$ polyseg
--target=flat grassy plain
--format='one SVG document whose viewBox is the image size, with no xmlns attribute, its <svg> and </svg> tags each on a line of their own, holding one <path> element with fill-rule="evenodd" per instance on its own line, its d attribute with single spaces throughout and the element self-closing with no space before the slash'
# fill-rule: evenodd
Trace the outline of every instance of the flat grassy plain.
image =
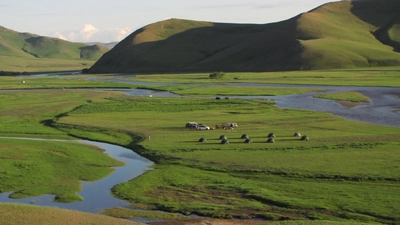
<svg viewBox="0 0 400 225">
<path fill-rule="evenodd" d="M 117 83 L 102 81 L 91 81 L 86 78 L 89 78 L 84 76 L 70 75 L 58 75 L 55 77 L 50 77 L 42 76 L 44 77 L 25 76 L 21 77 L 7 76 L 0 76 L 0 90 L 10 90 L 33 89 L 52 89 L 75 88 L 127 88 L 136 87 L 128 84 Z M 22 82 L 25 81 L 25 83 Z"/>
<path fill-rule="evenodd" d="M 227 101 L 220 101 L 212 99 L 168 98 L 144 98 L 126 97 L 96 104 L 89 104 L 72 111 L 67 116 L 58 118 L 55 125 L 66 132 L 73 134 L 80 126 L 85 127 L 96 125 L 98 131 L 75 134 L 84 138 L 95 139 L 100 129 L 119 130 L 139 134 L 144 137 L 150 135 L 151 139 L 142 141 L 138 147 L 127 140 L 117 140 L 156 162 L 155 169 L 132 181 L 115 186 L 113 190 L 116 196 L 129 200 L 136 206 L 186 214 L 193 213 L 206 216 L 228 218 L 234 217 L 245 218 L 254 216 L 272 220 L 309 218 L 334 220 L 351 219 L 376 222 L 399 221 L 398 213 L 400 169 L 398 166 L 399 128 L 372 125 L 347 121 L 327 113 L 282 109 L 276 108 L 273 102 L 264 100 L 248 100 L 234 99 Z M 184 124 L 189 121 L 195 121 L 209 125 L 237 122 L 240 126 L 232 131 L 222 130 L 201 131 L 184 129 Z M 311 141 L 300 141 L 299 137 L 292 136 L 296 131 L 309 136 Z M 265 143 L 269 132 L 276 133 L 275 143 Z M 227 135 L 230 144 L 220 144 L 219 135 Z M 247 134 L 252 140 L 252 144 L 245 144 L 241 134 Z M 207 138 L 206 144 L 199 142 L 200 137 Z"/>
<path fill-rule="evenodd" d="M 314 88 L 307 88 L 285 87 L 275 87 L 265 86 L 253 87 L 237 86 L 233 87 L 229 86 L 219 86 L 217 87 L 213 86 L 191 85 L 184 85 L 162 86 L 155 86 L 151 85 L 147 86 L 138 86 L 138 88 L 150 89 L 154 90 L 167 91 L 177 94 L 187 96 L 203 96 L 214 95 L 237 96 L 275 96 L 297 94 L 305 93 L 307 92 L 322 91 L 322 89 Z"/>
<path fill-rule="evenodd" d="M 375 86 L 400 87 L 400 79 L 398 75 L 399 71 L 399 67 L 382 67 L 380 68 L 369 68 L 349 70 L 331 70 L 295 71 L 273 72 L 228 72 L 220 79 L 209 79 L 209 73 L 177 74 L 137 74 L 133 78 L 124 78 L 128 80 L 157 82 L 188 83 L 239 83 L 243 82 L 248 83 L 273 84 L 292 84 L 315 85 L 328 85 L 351 86 Z"/>
<path fill-rule="evenodd" d="M 113 92 L 86 90 L 45 90 L 6 92 L 0 93 L 0 98 L 3 106 L 0 110 L 0 136 L 34 137 L 66 139 L 82 138 L 113 143 L 127 147 L 156 162 L 154 169 L 135 179 L 115 186 L 112 190 L 117 197 L 129 200 L 135 207 L 223 218 L 248 218 L 257 217 L 269 220 L 326 220 L 353 223 L 352 221 L 391 223 L 400 223 L 400 185 L 399 148 L 400 128 L 380 126 L 347 121 L 331 114 L 300 110 L 276 108 L 274 101 L 235 99 L 218 101 L 214 99 L 217 90 L 208 89 L 210 96 L 205 98 L 163 98 L 133 97 Z M 68 153 L 69 145 L 46 147 L 53 144 L 12 141 L 7 138 L 0 150 L 30 154 L 37 149 L 61 149 Z M 191 121 L 207 124 L 211 127 L 232 122 L 238 123 L 239 127 L 233 130 L 216 130 L 202 131 L 185 129 L 185 123 Z M 26 184 L 19 185 L 17 176 L 9 176 L 10 191 L 22 190 Z M 0 171 L 8 171 L 6 161 L 19 162 L 15 155 L 0 159 Z M 156 77 L 154 81 L 169 80 L 169 75 L 146 75 L 145 78 Z M 311 141 L 303 141 L 293 135 L 296 131 L 308 136 Z M 267 135 L 272 132 L 276 134 L 275 143 L 266 143 Z M 27 166 L 15 172 L 24 175 L 32 173 Z M 220 135 L 227 135 L 230 144 L 221 144 Z M 253 140 L 247 145 L 241 137 L 245 133 Z M 31 157 L 33 166 L 39 163 L 39 159 Z M 44 84 L 51 86 L 52 79 L 45 79 Z M 201 137 L 208 139 L 205 143 L 198 142 Z M 75 189 L 69 188 L 67 193 L 75 193 Z M 81 159 L 90 163 L 92 157 Z M 383 77 L 384 82 L 389 82 L 390 77 Z M 101 169 L 96 174 L 108 173 Z M 53 180 L 61 177 L 51 174 Z M 336 222 L 321 222 L 321 224 L 331 224 Z"/>
<path fill-rule="evenodd" d="M 0 55 L 0 67 L 2 71 L 27 72 L 57 71 L 69 71 L 74 70 L 72 71 L 81 70 L 87 68 L 91 66 L 95 63 L 95 60 L 83 59 L 57 59 L 45 58 L 41 59 L 30 57 L 12 56 L 8 56 Z"/>
</svg>

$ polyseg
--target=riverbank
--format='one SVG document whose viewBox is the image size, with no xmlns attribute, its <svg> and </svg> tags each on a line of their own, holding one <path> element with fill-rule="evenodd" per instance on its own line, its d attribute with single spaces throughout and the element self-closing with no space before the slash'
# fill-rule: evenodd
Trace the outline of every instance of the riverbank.
<svg viewBox="0 0 400 225">
<path fill-rule="evenodd" d="M 8 197 L 13 195 L 13 192 L 0 193 L 0 202 L 27 204 L 32 204 L 40 206 L 48 206 L 73 210 L 78 210 L 83 212 L 100 213 L 109 208 L 118 207 L 131 208 L 128 202 L 115 198 L 111 192 L 112 187 L 123 182 L 126 182 L 139 176 L 152 168 L 149 167 L 153 164 L 150 160 L 140 156 L 129 149 L 124 148 L 120 146 L 104 143 L 82 140 L 59 140 L 24 138 L 8 138 L 0 137 L 4 141 L 8 139 L 29 141 L 32 145 L 36 145 L 35 142 L 58 142 L 81 143 L 86 145 L 95 146 L 102 150 L 113 159 L 123 163 L 124 164 L 113 168 L 113 171 L 105 177 L 96 181 L 80 181 L 80 190 L 76 195 L 81 196 L 82 200 L 74 203 L 66 203 L 54 201 L 56 197 L 53 195 L 44 195 L 29 197 L 28 195 L 17 199 Z"/>
</svg>

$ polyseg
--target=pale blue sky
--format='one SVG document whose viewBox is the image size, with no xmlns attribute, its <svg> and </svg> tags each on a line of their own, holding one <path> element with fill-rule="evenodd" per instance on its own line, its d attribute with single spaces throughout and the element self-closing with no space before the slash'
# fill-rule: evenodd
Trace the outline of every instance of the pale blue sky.
<svg viewBox="0 0 400 225">
<path fill-rule="evenodd" d="M 119 41 L 137 29 L 146 25 L 169 18 L 175 18 L 217 22 L 246 23 L 270 23 L 285 20 L 312 9 L 328 2 L 332 2 L 337 0 L 200 0 L 185 0 L 113 0 L 0 0 L 0 26 L 20 32 L 28 32 L 45 36 L 59 37 L 71 41 L 84 42 L 95 41 L 104 42 Z"/>
</svg>

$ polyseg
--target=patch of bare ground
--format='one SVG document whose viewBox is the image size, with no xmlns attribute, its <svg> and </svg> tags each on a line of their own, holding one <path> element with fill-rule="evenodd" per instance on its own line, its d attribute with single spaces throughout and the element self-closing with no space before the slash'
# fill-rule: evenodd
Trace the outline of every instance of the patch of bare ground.
<svg viewBox="0 0 400 225">
<path fill-rule="evenodd" d="M 341 101 L 337 100 L 336 102 L 343 106 L 344 107 L 351 108 L 356 107 L 361 105 L 361 104 L 357 102 L 345 101 Z"/>
<path fill-rule="evenodd" d="M 193 218 L 195 219 L 191 219 L 179 221 L 175 221 L 157 222 L 148 223 L 148 224 L 155 225 L 255 225 L 264 223 L 266 222 L 243 220 L 231 220 L 213 219 Z"/>
</svg>

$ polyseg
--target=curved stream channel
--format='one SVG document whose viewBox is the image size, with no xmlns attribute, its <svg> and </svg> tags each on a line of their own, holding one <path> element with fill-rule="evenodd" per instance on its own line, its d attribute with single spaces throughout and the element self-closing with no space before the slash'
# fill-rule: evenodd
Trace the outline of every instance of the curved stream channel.
<svg viewBox="0 0 400 225">
<path fill-rule="evenodd" d="M 67 140 L 71 142 L 77 142 L 96 146 L 105 150 L 105 153 L 114 158 L 125 163 L 125 166 L 116 167 L 114 172 L 105 178 L 92 182 L 81 182 L 82 191 L 77 194 L 84 198 L 83 201 L 72 203 L 67 203 L 53 202 L 55 195 L 45 195 L 19 199 L 12 199 L 8 196 L 13 192 L 3 193 L 0 194 L 0 202 L 31 204 L 43 206 L 48 206 L 93 213 L 99 213 L 108 208 L 118 207 L 131 208 L 128 201 L 118 199 L 114 197 L 111 192 L 111 188 L 117 184 L 128 181 L 142 174 L 147 170 L 150 170 L 149 166 L 153 164 L 153 162 L 137 154 L 131 150 L 115 145 L 105 143 L 82 140 Z M 18 138 L 23 139 L 42 141 L 65 141 L 61 140 Z"/>
</svg>

